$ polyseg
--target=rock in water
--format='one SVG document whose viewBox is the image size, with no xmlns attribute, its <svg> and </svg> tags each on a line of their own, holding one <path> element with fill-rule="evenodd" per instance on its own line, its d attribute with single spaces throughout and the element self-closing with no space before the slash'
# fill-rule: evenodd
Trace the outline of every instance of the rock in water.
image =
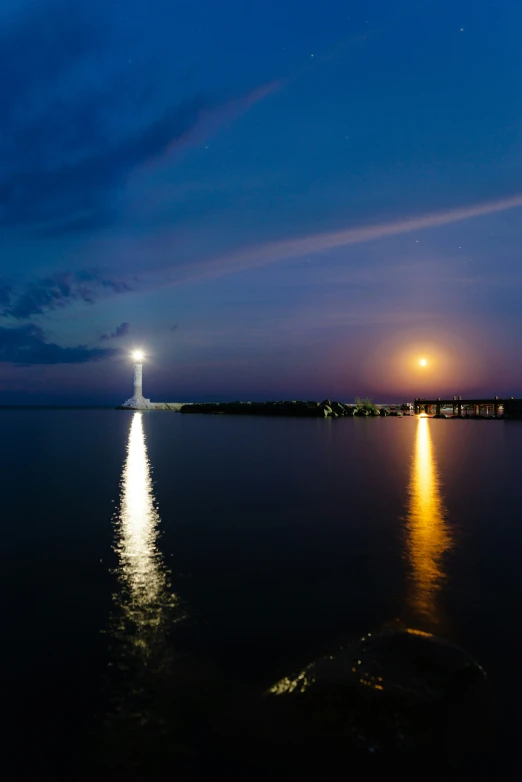
<svg viewBox="0 0 522 782">
<path fill-rule="evenodd" d="M 305 746 L 321 737 L 328 739 L 337 752 L 364 751 L 376 757 L 418 754 L 429 757 L 431 762 L 456 767 L 467 762 L 471 754 L 482 751 L 491 744 L 494 723 L 491 693 L 484 670 L 463 650 L 433 635 L 409 629 L 400 629 L 367 636 L 356 644 L 339 649 L 336 653 L 317 660 L 296 674 L 282 679 L 270 688 L 265 699 L 268 718 L 264 725 L 267 741 L 278 740 L 273 733 L 279 731 L 293 742 L 299 737 Z"/>
</svg>

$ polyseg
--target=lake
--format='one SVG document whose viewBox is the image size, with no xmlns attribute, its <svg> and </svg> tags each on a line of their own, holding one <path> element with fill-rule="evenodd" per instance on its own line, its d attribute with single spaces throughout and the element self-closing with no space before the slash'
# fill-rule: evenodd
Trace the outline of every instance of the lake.
<svg viewBox="0 0 522 782">
<path fill-rule="evenodd" d="M 20 761 L 58 778 L 60 763 L 69 779 L 79 777 L 88 764 L 119 770 L 124 757 L 139 768 L 147 749 L 155 754 L 149 779 L 166 759 L 188 769 L 214 731 L 212 713 L 232 721 L 243 693 L 263 692 L 275 681 L 339 644 L 393 622 L 441 636 L 469 652 L 486 669 L 498 707 L 501 738 L 494 756 L 512 770 L 517 765 L 518 713 L 522 691 L 520 610 L 522 603 L 522 421 L 454 421 L 411 417 L 334 420 L 186 415 L 167 412 L 138 413 L 107 410 L 1 410 L 2 531 L 1 568 L 3 603 L 1 666 L 8 741 Z"/>
</svg>

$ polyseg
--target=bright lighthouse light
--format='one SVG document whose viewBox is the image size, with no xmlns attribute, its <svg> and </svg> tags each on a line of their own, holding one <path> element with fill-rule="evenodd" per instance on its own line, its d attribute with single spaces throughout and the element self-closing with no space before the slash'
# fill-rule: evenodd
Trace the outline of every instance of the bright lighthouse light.
<svg viewBox="0 0 522 782">
<path fill-rule="evenodd" d="M 141 351 L 135 351 L 132 353 L 132 357 L 135 362 L 139 362 L 143 361 L 145 357 L 143 352 Z"/>
</svg>

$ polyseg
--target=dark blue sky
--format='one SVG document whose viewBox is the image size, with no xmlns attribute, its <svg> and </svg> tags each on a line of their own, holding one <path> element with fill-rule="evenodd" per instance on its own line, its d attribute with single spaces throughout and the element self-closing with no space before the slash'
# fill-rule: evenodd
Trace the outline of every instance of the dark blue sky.
<svg viewBox="0 0 522 782">
<path fill-rule="evenodd" d="M 0 67 L 2 75 L 0 150 L 0 402 L 119 402 L 131 394 L 130 349 L 141 346 L 148 354 L 144 390 L 153 400 L 303 398 L 371 396 L 378 400 L 408 399 L 416 395 L 475 392 L 522 395 L 522 364 L 518 337 L 522 318 L 521 238 L 522 234 L 522 4 L 517 0 L 381 0 L 365 1 L 269 0 L 3 0 L 0 6 Z"/>
</svg>

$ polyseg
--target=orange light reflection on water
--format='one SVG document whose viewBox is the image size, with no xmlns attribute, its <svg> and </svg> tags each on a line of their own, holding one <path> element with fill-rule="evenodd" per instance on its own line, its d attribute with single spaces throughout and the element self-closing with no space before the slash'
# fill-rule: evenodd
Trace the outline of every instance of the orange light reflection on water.
<svg viewBox="0 0 522 782">
<path fill-rule="evenodd" d="M 443 567 L 443 554 L 452 546 L 445 519 L 446 512 L 444 507 L 436 460 L 434 455 L 430 429 L 431 423 L 429 418 L 421 417 L 417 421 L 417 427 L 409 490 L 410 500 L 407 519 L 409 552 L 413 585 L 411 601 L 415 610 L 423 617 L 435 623 L 439 622 L 439 610 L 437 604 L 437 595 L 445 578 Z"/>
</svg>

